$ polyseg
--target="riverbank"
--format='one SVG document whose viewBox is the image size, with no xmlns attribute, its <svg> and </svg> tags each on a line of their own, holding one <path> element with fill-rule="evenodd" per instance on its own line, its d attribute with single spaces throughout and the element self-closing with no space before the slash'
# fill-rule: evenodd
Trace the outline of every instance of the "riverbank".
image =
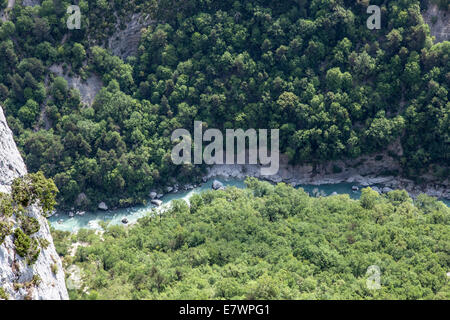
<svg viewBox="0 0 450 320">
<path fill-rule="evenodd" d="M 401 172 L 401 168 L 397 161 L 386 152 L 360 157 L 356 159 L 323 162 L 319 164 L 291 165 L 285 155 L 280 155 L 280 167 L 277 175 L 267 176 L 261 176 L 261 165 L 213 165 L 208 168 L 201 185 L 190 184 L 182 186 L 176 183 L 172 186 L 162 187 L 158 190 L 150 190 L 148 204 L 113 210 L 99 210 L 85 213 L 81 215 L 69 216 L 65 213 L 59 213 L 50 218 L 50 222 L 55 229 L 66 231 L 75 232 L 81 228 L 101 230 L 100 222 L 104 221 L 111 225 L 133 225 L 140 218 L 147 214 L 152 210 L 156 210 L 155 214 L 157 215 L 166 208 L 172 200 L 179 199 L 188 201 L 191 196 L 211 189 L 213 180 L 217 179 L 227 187 L 232 186 L 240 188 L 245 188 L 244 179 L 249 176 L 276 183 L 284 182 L 295 187 L 301 187 L 312 196 L 327 196 L 336 194 L 348 194 L 351 198 L 358 199 L 362 188 L 369 186 L 380 193 L 384 193 L 397 189 L 405 189 L 413 198 L 422 193 L 442 199 L 450 199 L 450 193 L 448 189 L 448 179 L 440 183 L 433 182 L 432 177 L 424 177 L 424 181 L 428 179 L 428 184 L 418 185 L 411 180 L 395 175 L 386 175 L 387 172 Z M 401 154 L 398 143 L 387 147 L 392 153 Z M 158 199 L 159 206 L 152 204 L 150 199 Z M 444 200 L 447 206 L 450 206 L 450 200 Z M 121 223 L 125 217 L 127 224 Z"/>
<path fill-rule="evenodd" d="M 102 222 L 112 225 L 120 225 L 131 226 L 136 223 L 138 219 L 151 213 L 152 209 L 155 217 L 159 215 L 170 206 L 171 201 L 176 200 L 183 200 L 189 202 L 189 200 L 194 194 L 198 194 L 211 189 L 214 181 L 217 180 L 222 183 L 224 187 L 230 187 L 245 188 L 244 175 L 239 178 L 229 176 L 231 174 L 238 175 L 243 173 L 237 170 L 224 172 L 219 168 L 213 169 L 212 167 L 208 175 L 212 175 L 217 173 L 228 174 L 228 177 L 216 175 L 199 186 L 190 190 L 186 190 L 169 193 L 161 197 L 162 205 L 156 206 L 149 201 L 147 205 L 141 205 L 123 209 L 103 211 L 99 210 L 97 211 L 87 212 L 83 215 L 70 216 L 65 213 L 57 213 L 48 219 L 53 228 L 62 231 L 76 232 L 80 229 L 84 228 L 96 230 L 102 230 Z M 359 199 L 361 193 L 360 191 L 364 186 L 358 183 L 341 182 L 334 184 L 300 184 L 295 187 L 302 188 L 312 196 L 331 196 L 337 194 L 347 194 L 353 199 Z M 382 184 L 370 185 L 375 189 L 381 190 L 384 188 Z M 123 217 L 128 221 L 125 225 L 122 221 Z M 449 207 L 450 201 L 444 201 Z M 375 182 L 380 180 L 372 180 Z"/>
<path fill-rule="evenodd" d="M 378 153 L 370 156 L 366 156 L 348 160 L 329 161 L 314 165 L 309 164 L 303 165 L 293 165 L 289 164 L 286 155 L 280 155 L 280 167 L 277 175 L 267 176 L 261 176 L 261 165 L 241 165 L 237 164 L 231 165 L 215 165 L 208 168 L 208 173 L 203 177 L 204 181 L 220 176 L 228 178 L 245 179 L 245 177 L 250 176 L 269 181 L 275 183 L 284 182 L 293 186 L 306 185 L 320 185 L 346 183 L 353 183 L 365 187 L 377 185 L 381 185 L 386 188 L 385 190 L 405 189 L 411 197 L 416 198 L 421 192 L 440 199 L 450 199 L 449 180 L 447 179 L 441 182 L 437 182 L 430 176 L 424 176 L 423 178 L 426 183 L 418 184 L 411 180 L 398 175 L 386 174 L 394 172 L 398 173 L 401 172 L 401 168 L 397 161 L 386 153 Z"/>
</svg>

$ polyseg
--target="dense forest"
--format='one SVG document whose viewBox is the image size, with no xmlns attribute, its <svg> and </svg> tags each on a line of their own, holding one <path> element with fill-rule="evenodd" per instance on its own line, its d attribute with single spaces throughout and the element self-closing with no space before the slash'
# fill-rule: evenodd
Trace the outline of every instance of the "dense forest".
<svg viewBox="0 0 450 320">
<path fill-rule="evenodd" d="M 161 216 L 151 212 L 132 227 L 108 226 L 102 235 L 91 230 L 81 230 L 76 234 L 54 230 L 53 235 L 57 250 L 73 273 L 74 265 L 80 269 L 78 282 L 68 281 L 71 299 L 450 299 L 450 286 L 446 274 L 450 267 L 448 251 L 450 235 L 450 208 L 432 198 L 422 194 L 414 203 L 405 191 L 393 191 L 383 196 L 368 188 L 363 190 L 361 200 L 352 200 L 346 195 L 316 198 L 308 196 L 305 192 L 282 183 L 275 186 L 249 177 L 247 181 L 248 189 L 228 188 L 222 191 L 209 191 L 192 197 L 189 204 L 179 199 Z M 371 290 L 367 285 L 367 268 L 373 265 L 380 269 L 380 290 Z M 81 244 L 73 257 L 70 253 L 73 241 Z"/>
<path fill-rule="evenodd" d="M 311 163 L 334 159 L 352 158 L 382 150 L 394 142 L 401 142 L 404 154 L 394 154 L 402 166 L 402 174 L 420 181 L 422 174 L 434 175 L 434 179 L 445 179 L 449 174 L 448 166 L 450 153 L 449 124 L 450 42 L 434 43 L 420 13 L 429 1 L 407 0 L 369 2 L 381 6 L 382 25 L 380 30 L 369 30 L 366 26 L 368 1 L 333 0 L 291 1 L 223 1 L 215 0 L 163 1 L 77 0 L 82 16 L 80 30 L 68 30 L 66 8 L 72 3 L 56 0 L 45 0 L 35 7 L 26 7 L 18 0 L 12 10 L 7 9 L 9 21 L 0 22 L 0 100 L 30 172 L 42 171 L 54 180 L 60 191 L 59 202 L 66 207 L 78 206 L 93 207 L 101 200 L 118 207 L 144 201 L 150 189 L 165 186 L 176 178 L 179 183 L 198 180 L 203 167 L 171 165 L 171 132 L 178 128 L 192 129 L 194 119 L 205 122 L 205 127 L 230 128 L 280 128 L 281 150 L 294 163 Z M 133 12 L 149 16 L 154 20 L 143 32 L 137 54 L 124 61 L 103 48 L 117 29 L 124 30 L 127 22 L 116 17 L 126 17 Z M 102 80 L 103 86 L 92 105 L 83 104 L 79 91 L 70 88 L 66 80 L 49 71 L 50 66 L 60 66 L 67 76 L 79 76 L 85 80 L 94 74 Z M 445 0 L 439 4 L 445 10 Z"/>
</svg>

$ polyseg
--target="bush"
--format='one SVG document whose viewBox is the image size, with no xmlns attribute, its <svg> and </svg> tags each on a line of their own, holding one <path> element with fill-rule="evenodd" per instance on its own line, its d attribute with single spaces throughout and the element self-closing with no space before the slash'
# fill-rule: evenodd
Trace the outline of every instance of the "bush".
<svg viewBox="0 0 450 320">
<path fill-rule="evenodd" d="M 12 197 L 15 202 L 25 207 L 27 207 L 38 202 L 45 214 L 46 213 L 53 210 L 56 203 L 56 195 L 58 190 L 52 179 L 46 179 L 42 172 L 36 172 L 38 173 L 28 174 L 22 178 L 14 179 L 12 186 Z"/>
<path fill-rule="evenodd" d="M 31 242 L 32 244 L 31 238 L 24 233 L 20 228 L 16 228 L 14 232 L 14 236 L 15 238 L 14 242 L 16 250 L 16 251 L 21 257 L 25 258 L 27 255 L 31 247 Z"/>
<path fill-rule="evenodd" d="M 21 228 L 27 235 L 31 235 L 39 231 L 40 227 L 39 221 L 35 218 L 31 217 L 21 214 L 22 215 L 18 215 L 18 221 Z"/>
<path fill-rule="evenodd" d="M 8 300 L 9 297 L 8 296 L 4 289 L 0 287 L 0 299 L 7 300 Z"/>
<path fill-rule="evenodd" d="M 12 230 L 12 226 L 9 222 L 5 221 L 0 221 L 0 245 L 1 245 L 6 237 L 11 234 Z"/>
<path fill-rule="evenodd" d="M 6 194 L 0 193 L 0 217 L 4 216 L 7 217 L 11 217 L 13 213 L 13 201 L 10 195 L 8 194 Z"/>
</svg>

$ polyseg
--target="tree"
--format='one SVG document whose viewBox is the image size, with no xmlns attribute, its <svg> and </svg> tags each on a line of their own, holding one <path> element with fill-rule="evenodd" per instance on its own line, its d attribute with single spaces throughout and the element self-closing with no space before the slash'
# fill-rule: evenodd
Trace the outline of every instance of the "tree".
<svg viewBox="0 0 450 320">
<path fill-rule="evenodd" d="M 18 116 L 21 121 L 27 126 L 30 126 L 34 121 L 39 113 L 39 106 L 34 100 L 30 99 L 29 99 L 24 106 L 23 106 L 19 109 Z"/>
</svg>

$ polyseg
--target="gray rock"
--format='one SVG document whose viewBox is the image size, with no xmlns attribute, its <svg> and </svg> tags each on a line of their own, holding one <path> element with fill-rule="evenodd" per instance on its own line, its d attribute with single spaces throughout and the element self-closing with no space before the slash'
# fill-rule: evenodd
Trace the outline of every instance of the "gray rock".
<svg viewBox="0 0 450 320">
<path fill-rule="evenodd" d="M 154 22 L 149 15 L 143 15 L 140 13 L 135 13 L 131 16 L 127 15 L 118 17 L 119 19 L 116 25 L 115 32 L 109 39 L 107 45 L 114 55 L 118 56 L 126 61 L 127 57 L 136 55 L 138 51 L 138 47 L 141 39 L 142 30 Z M 120 27 L 121 23 L 124 23 L 125 28 Z"/>
<path fill-rule="evenodd" d="M 161 194 L 157 194 L 157 197 L 155 198 L 159 199 L 163 197 L 165 195 Z"/>
<path fill-rule="evenodd" d="M 169 187 L 166 188 L 167 193 L 169 193 L 173 191 L 174 189 L 174 188 L 169 186 Z"/>
<path fill-rule="evenodd" d="M 217 190 L 221 189 L 220 190 L 224 189 L 224 188 L 223 184 L 219 181 L 218 180 L 214 180 L 212 184 L 212 188 L 213 190 Z"/>
<path fill-rule="evenodd" d="M 67 81 L 70 88 L 78 89 L 80 93 L 82 102 L 87 105 L 91 106 L 97 94 L 103 86 L 102 80 L 95 74 L 91 76 L 85 81 L 78 75 L 72 77 L 65 74 L 63 72 L 62 64 L 55 64 L 50 66 L 49 70 L 59 76 L 63 77 Z"/>
<path fill-rule="evenodd" d="M 75 201 L 75 205 L 78 207 L 83 207 L 81 206 L 86 205 L 89 201 L 85 193 L 83 192 L 78 195 L 76 200 Z"/>
<path fill-rule="evenodd" d="M 41 1 L 39 0 L 23 0 L 22 3 L 23 6 L 33 6 L 31 7 L 35 6 L 40 5 Z"/>
<path fill-rule="evenodd" d="M 109 210 L 108 209 L 108 207 L 105 202 L 101 202 L 100 204 L 99 202 L 98 209 L 105 211 Z"/>
<path fill-rule="evenodd" d="M 371 186 L 370 188 L 380 194 L 383 192 L 376 186 Z"/>
<path fill-rule="evenodd" d="M 339 194 L 337 192 L 333 192 L 332 191 L 331 196 L 335 196 Z"/>
<path fill-rule="evenodd" d="M 389 192 L 394 190 L 388 187 L 383 187 L 382 192 L 384 193 L 388 193 Z"/>
<path fill-rule="evenodd" d="M 123 224 L 127 224 L 129 222 L 127 218 L 125 217 L 123 217 L 121 221 Z"/>
<path fill-rule="evenodd" d="M 157 197 L 157 193 L 153 191 L 152 192 L 151 191 L 149 195 L 152 201 L 154 199 Z"/>
<path fill-rule="evenodd" d="M 160 206 L 161 206 L 163 202 L 160 200 L 158 200 L 154 199 L 156 200 L 151 200 L 151 203 L 159 207 Z"/>
<path fill-rule="evenodd" d="M 359 189 L 359 187 L 357 186 L 352 186 L 352 190 L 354 191 L 358 191 Z"/>
</svg>

